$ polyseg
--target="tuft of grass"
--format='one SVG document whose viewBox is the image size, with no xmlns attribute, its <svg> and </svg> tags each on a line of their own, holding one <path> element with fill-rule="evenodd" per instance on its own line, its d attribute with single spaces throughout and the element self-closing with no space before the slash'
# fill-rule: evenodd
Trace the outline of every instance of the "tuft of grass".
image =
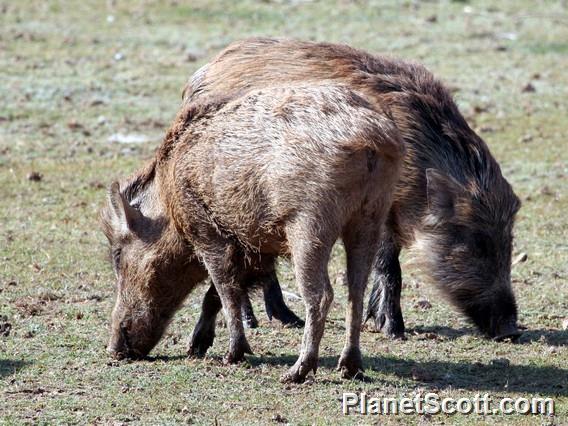
<svg viewBox="0 0 568 426">
<path fill-rule="evenodd" d="M 537 14 L 531 1 L 350 2 L 346 1 L 217 1 L 71 2 L 56 0 L 20 2 L 0 1 L 0 323 L 10 330 L 0 335 L 0 423 L 172 424 L 177 423 L 263 424 L 280 421 L 294 424 L 425 423 L 563 423 L 568 421 L 568 332 L 561 328 L 568 309 L 567 278 L 568 226 L 566 125 L 568 85 L 566 45 L 568 16 L 560 1 L 541 1 Z M 321 365 L 314 381 L 300 386 L 280 384 L 278 377 L 296 360 L 302 332 L 267 322 L 259 296 L 256 305 L 261 328 L 247 332 L 255 353 L 243 365 L 226 367 L 220 362 L 227 346 L 227 331 L 220 326 L 216 343 L 203 361 L 185 359 L 185 344 L 196 321 L 203 288 L 191 295 L 148 362 L 111 362 L 104 353 L 114 289 L 104 238 L 98 229 L 97 213 L 112 179 L 132 173 L 155 149 L 179 106 L 181 89 L 189 75 L 231 41 L 253 35 L 283 36 L 346 43 L 375 52 L 422 61 L 452 87 L 461 109 L 488 144 L 523 202 L 516 229 L 515 253 L 526 252 L 529 260 L 513 268 L 513 281 L 520 305 L 520 320 L 528 329 L 518 344 L 489 342 L 476 334 L 410 267 L 404 267 L 403 305 L 409 340 L 393 342 L 367 330 L 362 335 L 367 381 L 342 381 L 334 368 L 343 342 L 345 291 L 338 285 L 321 349 Z M 490 392 L 493 398 L 542 396 L 556 399 L 556 416 L 384 416 L 367 418 L 341 415 L 341 393 L 351 391 L 391 397 L 431 391 L 456 399 Z M 146 136 L 149 142 L 133 145 L 108 143 L 114 133 L 134 133 Z M 329 268 L 333 282 L 345 267 L 341 245 L 337 246 Z M 284 289 L 295 291 L 290 265 L 283 261 L 278 270 Z M 428 298 L 433 308 L 422 311 L 415 302 Z M 291 300 L 290 307 L 303 316 L 302 304 Z M 41 174 L 39 182 L 27 179 L 31 171 Z M 523 90 L 530 83 L 535 91 Z"/>
</svg>

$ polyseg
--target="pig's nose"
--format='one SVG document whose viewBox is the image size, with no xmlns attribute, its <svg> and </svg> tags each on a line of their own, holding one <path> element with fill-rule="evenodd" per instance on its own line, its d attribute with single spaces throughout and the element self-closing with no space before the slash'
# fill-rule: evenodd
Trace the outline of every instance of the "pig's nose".
<svg viewBox="0 0 568 426">
<path fill-rule="evenodd" d="M 494 341 L 502 341 L 506 339 L 510 339 L 515 342 L 522 335 L 522 331 L 518 328 L 515 320 L 507 320 L 509 321 L 504 321 L 497 325 L 494 335 Z"/>
<path fill-rule="evenodd" d="M 127 357 L 127 349 L 124 343 L 124 339 L 120 336 L 113 336 L 110 341 L 106 349 L 107 353 L 112 357 L 119 360 Z"/>
<path fill-rule="evenodd" d="M 124 350 L 121 350 L 114 346 L 110 345 L 106 348 L 107 353 L 113 358 L 119 360 L 126 358 L 126 354 Z"/>
</svg>

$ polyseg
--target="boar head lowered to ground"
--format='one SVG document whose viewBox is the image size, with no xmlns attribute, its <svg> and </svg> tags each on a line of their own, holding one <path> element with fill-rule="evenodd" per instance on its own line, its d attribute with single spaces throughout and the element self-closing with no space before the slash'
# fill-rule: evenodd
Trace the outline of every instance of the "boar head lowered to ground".
<svg viewBox="0 0 568 426">
<path fill-rule="evenodd" d="M 183 242 L 162 213 L 159 199 L 154 195 L 152 176 L 142 173 L 122 191 L 118 182 L 111 184 L 107 204 L 101 213 L 104 232 L 109 241 L 113 268 L 117 279 L 117 297 L 111 319 L 111 337 L 107 350 L 115 357 L 141 358 L 147 355 L 159 340 L 174 313 L 186 296 L 195 285 L 206 277 L 206 272 L 189 249 Z M 138 191 L 134 200 L 128 198 L 134 191 Z M 148 173 L 154 173 L 152 168 Z"/>
</svg>

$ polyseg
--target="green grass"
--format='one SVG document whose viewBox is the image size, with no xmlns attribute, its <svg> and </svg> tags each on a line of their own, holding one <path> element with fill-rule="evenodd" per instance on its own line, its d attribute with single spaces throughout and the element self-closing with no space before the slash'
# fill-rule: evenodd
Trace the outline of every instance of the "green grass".
<svg viewBox="0 0 568 426">
<path fill-rule="evenodd" d="M 568 199 L 567 109 L 568 81 L 568 14 L 559 1 L 469 1 L 343 1 L 130 1 L 0 1 L 0 313 L 12 327 L 8 335 L 0 337 L 0 423 L 120 423 L 275 423 L 279 417 L 293 424 L 366 423 L 486 423 L 544 424 L 568 422 L 568 332 L 561 329 L 568 310 Z M 247 333 L 255 354 L 244 365 L 226 367 L 220 362 L 227 346 L 227 330 L 223 328 L 205 360 L 186 360 L 184 346 L 196 321 L 203 288 L 192 294 L 148 362 L 110 362 L 104 350 L 113 298 L 113 279 L 96 215 L 111 179 L 130 174 L 150 156 L 180 104 L 181 89 L 189 75 L 232 40 L 261 34 L 343 42 L 372 51 L 422 61 L 456 90 L 456 98 L 466 116 L 490 146 L 523 203 L 516 228 L 515 253 L 527 252 L 528 261 L 513 268 L 513 280 L 520 307 L 520 322 L 528 328 L 520 344 L 494 343 L 479 336 L 409 267 L 404 269 L 403 305 L 409 340 L 395 343 L 367 330 L 362 337 L 368 381 L 342 381 L 334 368 L 343 342 L 345 291 L 335 285 L 336 295 L 321 348 L 322 362 L 314 381 L 299 386 L 279 384 L 278 378 L 297 357 L 302 331 L 285 329 L 266 321 L 260 298 L 256 298 L 261 327 Z M 443 396 L 468 397 L 489 392 L 494 398 L 548 396 L 556 400 L 556 416 L 397 416 L 379 417 L 341 416 L 340 397 L 345 391 L 364 391 L 372 395 L 398 396 L 418 391 L 437 391 Z M 108 143 L 109 135 L 119 132 L 145 134 L 150 142 L 134 146 Z M 294 280 L 287 263 L 279 267 L 283 287 L 295 292 Z M 344 266 L 339 245 L 329 268 L 333 282 Z M 415 303 L 426 297 L 434 307 L 422 312 Z M 40 183 L 26 179 L 32 170 L 44 175 Z M 302 303 L 290 302 L 291 308 L 303 315 Z M 491 361 L 508 358 L 509 367 Z M 536 91 L 522 92 L 530 81 Z M 187 61 L 190 52 L 198 61 Z"/>
</svg>

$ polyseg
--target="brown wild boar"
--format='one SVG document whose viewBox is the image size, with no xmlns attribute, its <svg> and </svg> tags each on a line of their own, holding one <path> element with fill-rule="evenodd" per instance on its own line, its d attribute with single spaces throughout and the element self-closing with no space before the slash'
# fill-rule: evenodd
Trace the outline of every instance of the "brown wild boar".
<svg viewBox="0 0 568 426">
<path fill-rule="evenodd" d="M 499 339 L 518 336 L 516 303 L 510 280 L 513 223 L 520 203 L 483 140 L 468 126 L 446 88 L 423 66 L 373 55 L 342 45 L 259 38 L 232 43 L 214 59 L 195 73 L 184 90 L 184 101 L 189 103 L 220 94 L 244 93 L 260 88 L 297 82 L 340 82 L 362 93 L 366 100 L 379 109 L 389 111 L 402 136 L 407 152 L 383 239 L 373 267 L 373 286 L 367 311 L 367 319 L 374 317 L 376 328 L 393 337 L 403 337 L 404 323 L 400 306 L 401 272 L 398 256 L 402 248 L 414 248 L 427 276 L 455 306 L 469 318 L 485 335 Z M 276 277 L 272 276 L 265 286 L 265 297 L 279 293 Z M 282 305 L 281 299 L 276 298 L 267 305 Z"/>
<path fill-rule="evenodd" d="M 222 306 L 225 313 L 230 335 L 229 349 L 225 359 L 229 363 L 240 361 L 251 350 L 246 338 L 240 313 L 241 299 L 248 285 L 273 272 L 275 258 L 282 255 L 292 257 L 296 280 L 306 306 L 306 325 L 299 359 L 282 380 L 299 382 L 317 368 L 319 345 L 333 294 L 327 271 L 331 248 L 339 237 L 344 241 L 347 257 L 348 305 L 346 319 L 346 341 L 338 366 L 347 378 L 363 370 L 358 338 L 362 322 L 364 289 L 402 163 L 403 144 L 390 116 L 345 86 L 328 85 L 292 85 L 252 91 L 243 96 L 187 105 L 182 108 L 151 163 L 129 180 L 111 187 L 108 203 L 102 212 L 103 229 L 110 243 L 118 286 L 116 303 L 112 314 L 111 337 L 108 349 L 114 356 L 139 358 L 146 355 L 158 341 L 176 309 L 192 289 L 209 275 L 216 291 L 205 298 L 202 317 L 193 338 L 191 354 L 203 355 L 213 341 L 215 316 Z"/>
</svg>

